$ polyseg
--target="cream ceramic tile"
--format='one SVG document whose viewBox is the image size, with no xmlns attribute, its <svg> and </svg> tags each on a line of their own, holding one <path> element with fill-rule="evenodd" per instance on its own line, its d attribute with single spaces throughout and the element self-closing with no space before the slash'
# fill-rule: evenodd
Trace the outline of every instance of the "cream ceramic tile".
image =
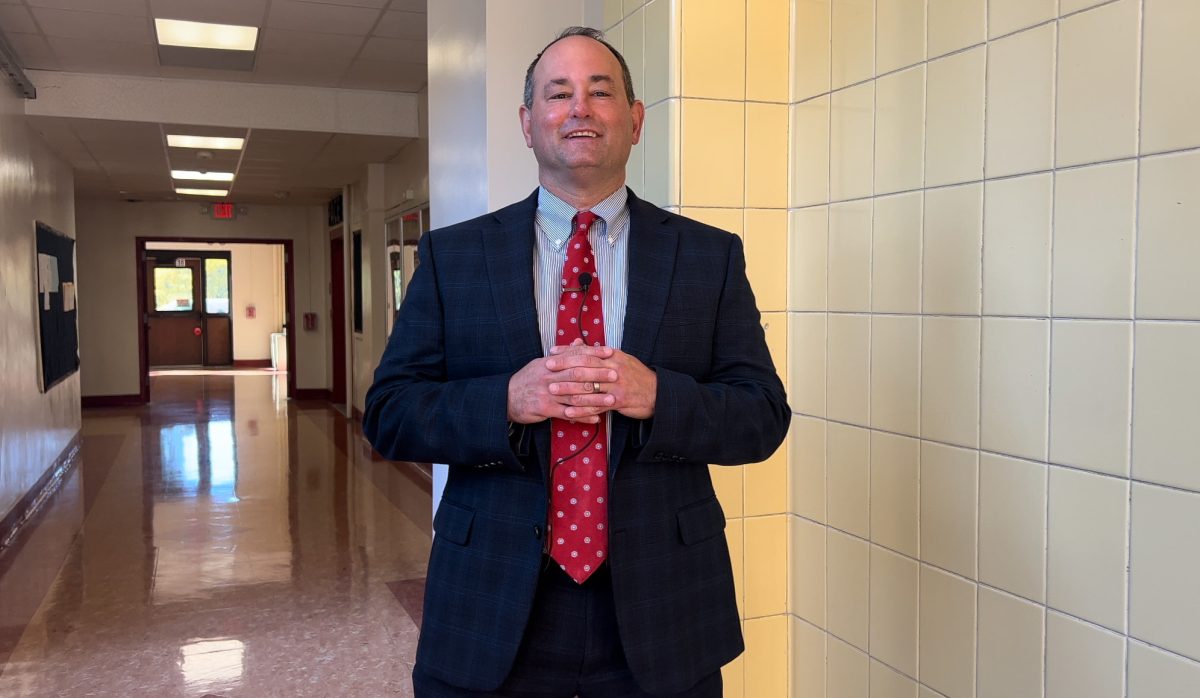
<svg viewBox="0 0 1200 698">
<path fill-rule="evenodd" d="M 933 568 L 922 565 L 920 576 L 920 615 L 919 629 L 920 681 L 951 698 L 968 698 L 974 695 L 976 643 L 976 585 Z"/>
<path fill-rule="evenodd" d="M 789 109 L 786 104 L 770 104 L 746 103 L 746 188 L 745 199 L 747 207 L 786 209 L 788 202 L 788 141 Z"/>
<path fill-rule="evenodd" d="M 826 625 L 826 593 L 825 589 L 826 557 L 826 528 L 819 524 L 795 517 L 790 517 L 790 570 L 788 612 L 822 628 Z"/>
<path fill-rule="evenodd" d="M 985 209 L 983 253 L 983 311 L 985 315 L 1014 315 L 1047 316 L 1050 311 L 1050 259 L 1053 186 L 1052 175 L 1048 173 L 989 182 L 985 186 Z"/>
<path fill-rule="evenodd" d="M 1200 353 L 1200 325 L 1192 323 L 1139 323 L 1136 330 L 1136 354 L 1134 374 L 1133 473 L 1136 478 L 1200 491 L 1200 470 L 1197 459 L 1200 448 L 1200 432 L 1195 428 L 1200 422 L 1200 366 L 1196 360 Z"/>
<path fill-rule="evenodd" d="M 869 82 L 833 93 L 831 97 L 829 186 L 831 200 L 837 201 L 868 196 L 872 193 L 873 151 L 874 82 Z"/>
<path fill-rule="evenodd" d="M 829 525 L 864 538 L 869 535 L 869 490 L 870 432 L 865 429 L 830 422 L 827 426 L 828 454 L 827 459 L 827 504 Z"/>
<path fill-rule="evenodd" d="M 1200 264 L 1200 236 L 1193 234 L 1200 222 L 1200 192 L 1195 185 L 1200 179 L 1200 153 L 1191 153 L 1142 159 L 1140 167 L 1137 261 L 1137 316 L 1143 318 L 1200 319 L 1200 275 L 1195 273 Z"/>
<path fill-rule="evenodd" d="M 932 58 L 983 42 L 985 38 L 986 13 L 984 0 L 928 0 L 928 55 Z"/>
<path fill-rule="evenodd" d="M 788 215 L 786 210 L 746 209 L 745 214 L 745 248 L 747 272 L 754 293 L 757 306 L 760 312 L 783 311 L 787 310 L 788 258 Z"/>
<path fill-rule="evenodd" d="M 790 698 L 826 698 L 826 634 L 821 630 L 799 619 L 791 618 L 791 651 L 792 659 L 790 675 Z"/>
<path fill-rule="evenodd" d="M 914 560 L 896 554 L 878 546 L 872 546 L 870 556 L 870 651 L 872 656 L 911 676 L 917 675 L 918 623 L 918 593 L 919 564 Z"/>
<path fill-rule="evenodd" d="M 985 49 L 981 47 L 931 62 L 927 66 L 927 94 L 925 134 L 925 186 L 935 186 L 983 179 L 984 139 Z M 958 4 L 963 0 L 931 0 L 931 9 L 935 1 Z"/>
<path fill-rule="evenodd" d="M 1093 317 L 1132 318 L 1135 223 L 1134 205 L 1136 168 L 1134 161 L 1057 172 L 1055 198 L 1052 310 L 1056 317 Z"/>
<path fill-rule="evenodd" d="M 827 628 L 829 632 L 861 649 L 867 648 L 869 628 L 868 624 L 869 580 L 869 544 L 861 540 L 830 529 L 827 536 Z"/>
<path fill-rule="evenodd" d="M 653 0 L 646 5 L 644 18 L 645 30 L 644 47 L 645 55 L 644 84 L 641 89 L 642 98 L 646 104 L 654 104 L 669 97 L 679 96 L 679 12 L 674 0 Z"/>
<path fill-rule="evenodd" d="M 1127 322 L 1054 321 L 1052 329 L 1050 461 L 1117 475 L 1129 475 L 1131 360 L 1132 326 Z"/>
<path fill-rule="evenodd" d="M 920 189 L 923 182 L 925 82 L 925 66 L 920 66 L 879 78 L 876 84 L 875 174 L 874 191 L 878 194 Z"/>
<path fill-rule="evenodd" d="M 830 90 L 831 36 L 831 0 L 794 0 L 792 66 L 792 101 L 799 102 Z"/>
<path fill-rule="evenodd" d="M 1042 607 L 1003 593 L 980 586 L 978 598 L 978 662 L 978 698 L 1041 698 L 1043 691 L 1045 611 Z"/>
<path fill-rule="evenodd" d="M 869 698 L 869 667 L 867 655 L 855 648 L 833 637 L 829 637 L 827 647 L 828 656 L 827 663 L 827 695 L 842 698 Z"/>
<path fill-rule="evenodd" d="M 790 287 L 789 311 L 827 311 L 828 247 L 828 209 L 825 205 L 790 212 L 790 263 L 789 267 Z"/>
<path fill-rule="evenodd" d="M 830 419 L 863 426 L 869 425 L 870 391 L 870 316 L 830 314 L 829 319 L 829 343 L 827 412 Z"/>
<path fill-rule="evenodd" d="M 826 353 L 827 339 L 826 316 L 822 314 L 790 314 L 789 323 L 791 336 L 789 341 L 790 357 L 788 398 L 793 411 L 810 416 L 823 417 L 826 412 Z"/>
<path fill-rule="evenodd" d="M 919 63 L 925 59 L 926 8 L 924 0 L 877 0 L 876 43 L 876 73 L 881 74 Z"/>
<path fill-rule="evenodd" d="M 791 106 L 791 207 L 800 207 L 827 203 L 829 197 L 830 97 L 824 96 Z"/>
<path fill-rule="evenodd" d="M 975 448 L 978 443 L 978 429 L 980 373 L 980 319 L 925 317 L 922 321 L 921 411 L 920 422 L 922 437 Z"/>
<path fill-rule="evenodd" d="M 1049 480 L 1049 509 L 1047 555 L 1047 604 L 1054 608 L 1119 631 L 1125 629 L 1126 575 L 1126 536 L 1128 517 L 1129 481 L 1058 467 L 1052 467 Z"/>
<path fill-rule="evenodd" d="M 990 38 L 1003 36 L 1012 32 L 1029 28 L 1055 18 L 1057 9 L 1055 0 L 1006 0 L 1002 2 L 988 2 L 988 34 Z"/>
<path fill-rule="evenodd" d="M 925 193 L 923 253 L 923 311 L 927 313 L 972 315 L 980 313 L 982 293 L 981 287 L 983 206 L 983 184 L 972 184 L 963 186 L 932 190 Z"/>
<path fill-rule="evenodd" d="M 739 613 L 739 617 L 745 618 L 745 578 L 746 568 L 744 519 L 727 519 L 725 530 L 726 539 L 729 550 L 734 579 L 735 595 Z"/>
<path fill-rule="evenodd" d="M 920 397 L 920 318 L 915 316 L 894 316 L 874 315 L 872 320 L 870 383 L 870 403 L 871 425 L 875 428 L 915 436 L 919 435 Z"/>
<path fill-rule="evenodd" d="M 1133 155 L 1136 151 L 1139 3 L 1135 0 L 1121 1 L 1063 19 L 1059 24 L 1057 94 L 1056 163 L 1059 167 L 1114 159 Z"/>
<path fill-rule="evenodd" d="M 832 86 L 834 90 L 870 78 L 874 73 L 874 43 L 875 29 L 874 2 L 870 0 L 833 0 L 832 19 Z"/>
<path fill-rule="evenodd" d="M 1060 0 L 1059 7 L 1059 16 L 1063 16 L 1105 3 L 1108 0 Z"/>
<path fill-rule="evenodd" d="M 878 432 L 871 432 L 870 505 L 871 541 L 914 558 L 919 555 L 919 512 L 920 442 L 914 439 Z"/>
<path fill-rule="evenodd" d="M 743 516 L 743 468 L 709 465 L 710 475 L 715 491 L 727 518 L 737 518 Z"/>
<path fill-rule="evenodd" d="M 982 449 L 1043 461 L 1047 456 L 1049 385 L 1049 348 L 1050 324 L 1049 320 L 985 318 L 983 322 L 981 426 L 980 443 Z"/>
<path fill-rule="evenodd" d="M 1144 33 L 1140 124 L 1141 152 L 1147 153 L 1200 146 L 1200 83 L 1191 78 L 1192 68 L 1200 63 L 1200 43 L 1195 41 L 1194 27 L 1200 26 L 1200 4 L 1187 0 L 1164 0 L 1145 4 L 1143 11 Z"/>
<path fill-rule="evenodd" d="M 919 685 L 919 698 L 944 698 L 941 694 L 934 691 L 923 685 Z"/>
<path fill-rule="evenodd" d="M 739 135 L 744 133 L 744 103 L 689 99 L 683 101 L 681 109 L 681 199 L 684 206 L 739 207 L 743 205 L 744 167 L 744 139 Z M 734 138 L 714 137 L 714 134 L 740 134 Z M 721 163 L 721 167 L 713 167 L 714 163 Z"/>
<path fill-rule="evenodd" d="M 626 185 L 640 195 L 644 195 L 645 191 L 645 169 L 644 158 L 645 146 L 640 143 L 631 148 L 630 156 L 626 164 Z"/>
<path fill-rule="evenodd" d="M 1047 472 L 1044 464 L 1014 459 L 986 453 L 980 456 L 979 511 L 979 578 L 981 582 L 1039 602 L 1045 599 L 1046 549 L 1046 522 Z"/>
<path fill-rule="evenodd" d="M 788 647 L 789 628 L 787 615 L 779 615 L 762 618 L 750 619 L 745 622 L 746 651 L 745 656 L 745 696 L 783 696 L 787 690 L 787 675 L 789 662 Z"/>
<path fill-rule="evenodd" d="M 631 80 L 637 95 L 643 87 L 646 61 L 645 52 L 645 11 L 639 7 L 626 13 L 626 17 L 619 26 L 621 31 L 622 45 L 619 49 L 623 55 L 630 71 Z"/>
<path fill-rule="evenodd" d="M 922 441 L 921 450 L 920 499 L 920 544 L 921 560 L 972 579 L 976 579 L 977 541 L 976 533 L 977 517 L 978 452 Z"/>
<path fill-rule="evenodd" d="M 1054 58 L 1056 26 L 1052 23 L 992 42 L 988 50 L 986 126 L 986 173 L 989 178 L 1047 169 L 1053 166 L 1054 86 Z M 1016 4 L 990 3 L 989 7 L 1016 7 L 1033 4 L 1033 0 L 1022 0 Z M 1049 0 L 1050 12 L 1053 13 L 1053 0 Z"/>
<path fill-rule="evenodd" d="M 788 315 L 785 311 L 761 312 L 761 324 L 763 328 L 768 349 L 780 380 L 786 387 L 788 380 L 787 372 L 788 362 L 787 340 L 788 336 Z"/>
<path fill-rule="evenodd" d="M 727 208 L 715 208 L 685 207 L 680 210 L 681 215 L 735 234 L 745 240 L 744 225 L 744 210 L 739 208 L 735 209 Z"/>
<path fill-rule="evenodd" d="M 785 443 L 778 448 L 774 454 L 764 461 L 744 466 L 745 516 L 758 516 L 787 513 L 788 504 L 788 467 L 787 460 L 789 449 L 785 438 Z"/>
<path fill-rule="evenodd" d="M 680 3 L 681 23 L 680 39 L 682 60 L 681 73 L 682 95 L 686 97 L 700 97 L 714 99 L 745 100 L 746 40 L 746 9 L 744 3 L 731 3 L 720 0 L 689 0 Z M 711 131 L 708 137 L 713 133 L 732 133 L 729 131 Z"/>
<path fill-rule="evenodd" d="M 826 435 L 826 424 L 825 420 L 795 415 L 792 420 L 788 441 L 790 452 L 790 478 L 791 498 L 790 511 L 814 521 L 823 523 L 826 518 L 825 491 Z"/>
<path fill-rule="evenodd" d="M 1200 560 L 1195 553 L 1195 532 L 1200 530 L 1200 494 L 1180 491 L 1136 483 L 1133 488 L 1133 522 L 1131 545 L 1131 562 L 1130 634 L 1142 640 L 1200 661 L 1200 637 L 1195 630 L 1200 624 L 1200 607 L 1196 600 L 1196 589 L 1200 587 Z"/>
<path fill-rule="evenodd" d="M 899 673 L 893 669 L 872 659 L 870 669 L 870 698 L 917 698 L 918 692 L 918 684 L 910 678 Z"/>
<path fill-rule="evenodd" d="M 645 178 L 643 197 L 648 201 L 662 207 L 679 205 L 679 149 L 678 140 L 680 132 L 679 119 L 679 100 L 668 100 L 647 109 L 642 141 Z"/>
<path fill-rule="evenodd" d="M 1047 616 L 1045 698 L 1121 698 L 1124 694 L 1125 643 L 1121 636 L 1051 611 Z"/>
<path fill-rule="evenodd" d="M 1196 686 L 1200 684 L 1200 663 L 1170 654 L 1136 641 L 1131 641 L 1128 646 L 1129 658 L 1129 698 L 1193 698 Z"/>
<path fill-rule="evenodd" d="M 603 21 L 606 28 L 611 27 L 621 20 L 623 16 L 622 0 L 603 0 Z"/>
<path fill-rule="evenodd" d="M 642 7 L 646 4 L 647 0 L 623 0 L 623 11 L 626 16 L 631 15 L 636 10 Z"/>
<path fill-rule="evenodd" d="M 829 310 L 837 312 L 866 312 L 870 310 L 871 287 L 872 206 L 870 199 L 834 204 L 829 207 L 829 272 L 828 288 Z"/>
<path fill-rule="evenodd" d="M 746 99 L 751 100 L 787 103 L 789 94 L 789 26 L 790 0 L 746 0 L 747 42 L 746 71 Z"/>
<path fill-rule="evenodd" d="M 757 516 L 744 519 L 745 541 L 745 612 L 747 619 L 786 613 L 788 588 L 787 579 L 788 556 L 780 552 L 788 550 L 788 517 L 784 515 Z"/>
<path fill-rule="evenodd" d="M 872 238 L 872 254 L 871 309 L 878 313 L 920 313 L 921 247 L 924 199 L 922 191 L 874 198 L 874 220 Z"/>
<path fill-rule="evenodd" d="M 729 663 L 721 667 L 723 690 L 722 698 L 745 698 L 745 670 L 746 656 L 744 652 Z"/>
</svg>

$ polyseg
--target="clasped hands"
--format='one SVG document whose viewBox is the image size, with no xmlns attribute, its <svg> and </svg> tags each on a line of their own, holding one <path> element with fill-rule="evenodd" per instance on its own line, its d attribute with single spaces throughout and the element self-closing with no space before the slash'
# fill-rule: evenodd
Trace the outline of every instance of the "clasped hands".
<svg viewBox="0 0 1200 698">
<path fill-rule="evenodd" d="M 508 387 L 508 420 L 525 424 L 540 422 L 551 417 L 585 423 L 598 423 L 604 412 L 613 411 L 635 419 L 646 419 L 654 415 L 657 385 L 657 374 L 634 357 L 617 349 L 605 346 L 587 346 L 577 339 L 573 344 L 551 347 L 550 356 L 534 359 L 511 377 Z"/>
</svg>

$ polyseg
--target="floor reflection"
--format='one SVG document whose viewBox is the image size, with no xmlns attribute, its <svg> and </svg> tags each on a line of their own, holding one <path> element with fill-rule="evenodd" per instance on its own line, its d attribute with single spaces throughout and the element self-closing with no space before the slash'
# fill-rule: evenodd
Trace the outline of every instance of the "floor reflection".
<svg viewBox="0 0 1200 698">
<path fill-rule="evenodd" d="M 53 559 L 54 551 L 25 548 L 0 576 L 0 601 L 6 616 L 21 619 L 13 604 L 24 605 L 25 621 L 5 620 L 21 637 L 7 658 L 0 652 L 0 695 L 86 694 L 119 695 L 327 695 L 349 685 L 362 695 L 411 695 L 409 676 L 418 626 L 405 608 L 416 604 L 393 589 L 418 587 L 424 575 L 430 540 L 428 483 L 412 465 L 375 460 L 353 424 L 326 405 L 283 401 L 279 385 L 286 377 L 266 372 L 200 372 L 152 376 L 152 404 L 144 408 L 96 410 L 84 412 L 82 473 L 103 473 L 99 486 L 88 485 L 86 497 L 66 498 L 79 531 L 57 552 L 57 569 L 21 600 L 4 592 L 6 579 L 31 565 Z"/>
</svg>

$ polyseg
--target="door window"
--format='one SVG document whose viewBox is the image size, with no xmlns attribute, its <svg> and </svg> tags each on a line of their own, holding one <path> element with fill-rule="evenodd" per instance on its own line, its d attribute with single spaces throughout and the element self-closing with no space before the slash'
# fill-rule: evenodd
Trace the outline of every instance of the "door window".
<svg viewBox="0 0 1200 698">
<path fill-rule="evenodd" d="M 205 284 L 205 312 L 210 314 L 228 315 L 230 308 L 229 260 L 220 258 L 206 258 L 204 262 Z"/>
<path fill-rule="evenodd" d="M 194 309 L 193 290 L 193 270 L 188 267 L 154 267 L 154 276 L 155 310 L 159 312 L 190 312 Z"/>
</svg>

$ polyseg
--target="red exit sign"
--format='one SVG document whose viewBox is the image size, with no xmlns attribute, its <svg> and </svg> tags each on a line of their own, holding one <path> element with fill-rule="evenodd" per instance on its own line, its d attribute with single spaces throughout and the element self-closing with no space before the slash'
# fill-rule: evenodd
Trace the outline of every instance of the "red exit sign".
<svg viewBox="0 0 1200 698">
<path fill-rule="evenodd" d="M 233 203 L 213 203 L 209 205 L 211 218 L 219 220 L 231 220 L 235 218 L 236 211 Z"/>
</svg>

